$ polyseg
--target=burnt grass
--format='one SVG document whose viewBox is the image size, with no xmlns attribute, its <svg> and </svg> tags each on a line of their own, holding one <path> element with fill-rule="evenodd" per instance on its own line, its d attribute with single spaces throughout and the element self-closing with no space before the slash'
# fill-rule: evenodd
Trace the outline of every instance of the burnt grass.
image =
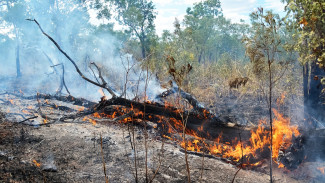
<svg viewBox="0 0 325 183">
<path fill-rule="evenodd" d="M 105 182 L 103 170 L 100 135 L 102 134 L 104 158 L 108 176 L 111 182 L 135 182 L 134 154 L 130 144 L 130 139 L 132 135 L 129 130 L 132 126 L 122 125 L 109 120 L 100 122 L 95 126 L 88 122 L 84 122 L 80 119 L 70 123 L 59 123 L 35 127 L 21 124 L 14 121 L 7 121 L 4 113 L 0 113 L 0 182 Z M 186 182 L 187 178 L 184 157 L 184 152 L 177 142 L 161 138 L 153 129 L 149 129 L 148 162 L 149 174 L 151 178 L 159 166 L 159 157 L 161 157 L 161 165 L 153 182 Z M 230 182 L 239 168 L 219 158 L 206 155 L 204 159 L 203 175 L 201 180 L 202 162 L 202 156 L 190 153 L 189 158 L 192 182 Z M 238 118 L 241 114 L 250 116 L 244 111 L 250 109 L 258 113 L 254 108 L 260 104 L 246 96 L 248 98 L 225 98 L 219 101 L 218 109 L 228 111 L 229 115 L 234 114 Z M 252 169 L 241 170 L 236 177 L 236 182 L 268 182 L 268 164 L 266 160 L 262 166 Z M 310 172 L 305 171 L 307 167 L 303 167 L 292 173 L 283 174 L 283 170 L 275 170 L 276 179 L 279 183 L 283 180 L 289 182 L 308 182 L 312 181 L 320 182 L 322 175 L 310 176 Z M 144 147 L 144 130 L 139 127 L 135 127 L 135 140 L 137 144 L 138 176 L 140 182 L 145 182 Z M 43 167 L 55 164 L 55 171 Z M 20 102 L 30 105 L 32 101 L 26 100 Z M 40 163 L 39 168 L 33 161 Z M 164 142 L 163 150 L 161 150 L 162 142 Z M 299 177 L 295 179 L 298 171 Z M 2 105 L 3 111 L 7 111 Z M 54 103 L 58 101 L 49 101 Z"/>
<path fill-rule="evenodd" d="M 38 167 L 31 161 L 29 162 L 25 160 L 26 152 L 26 147 L 30 147 L 40 143 L 42 139 L 29 134 L 29 127 L 20 124 L 5 122 L 2 121 L 0 124 L 0 149 L 4 151 L 0 151 L 0 182 L 65 182 L 64 174 L 59 176 L 57 172 L 49 172 L 43 171 Z M 1 120 L 5 120 L 2 117 Z"/>
</svg>

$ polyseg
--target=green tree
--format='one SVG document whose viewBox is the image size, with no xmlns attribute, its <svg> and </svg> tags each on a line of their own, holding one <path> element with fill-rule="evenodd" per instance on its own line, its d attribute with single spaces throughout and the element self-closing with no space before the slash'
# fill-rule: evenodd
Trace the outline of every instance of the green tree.
<svg viewBox="0 0 325 183">
<path fill-rule="evenodd" d="M 145 59 L 150 49 L 150 42 L 151 36 L 155 35 L 155 27 L 154 22 L 156 15 L 155 8 L 151 0 L 112 0 L 114 4 L 117 8 L 116 10 L 118 14 L 117 21 L 122 25 L 126 26 L 130 31 L 140 42 L 142 58 Z"/>
<path fill-rule="evenodd" d="M 325 118 L 324 110 L 325 110 L 324 100 L 321 96 L 325 94 L 325 71 L 324 73 L 325 65 L 325 3 L 323 0 L 319 1 L 307 0 L 282 0 L 287 3 L 286 7 L 287 15 L 287 23 L 288 27 L 296 29 L 297 33 L 292 38 L 297 40 L 294 45 L 299 54 L 299 58 L 304 67 L 303 79 L 305 114 L 305 119 L 308 121 L 314 121 L 312 118 L 322 122 Z"/>
<path fill-rule="evenodd" d="M 185 31 L 191 39 L 192 43 L 191 43 L 194 47 L 196 54 L 198 62 L 201 63 L 204 55 L 208 49 L 208 42 L 214 39 L 217 22 L 218 17 L 221 16 L 221 8 L 219 0 L 207 0 L 194 4 L 194 8 L 189 8 L 186 10 L 186 14 L 184 19 Z"/>
</svg>

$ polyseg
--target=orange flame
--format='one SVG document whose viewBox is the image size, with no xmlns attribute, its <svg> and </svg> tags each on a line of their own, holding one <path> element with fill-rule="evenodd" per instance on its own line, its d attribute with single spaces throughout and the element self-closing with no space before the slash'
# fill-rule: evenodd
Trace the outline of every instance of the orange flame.
<svg viewBox="0 0 325 183">
<path fill-rule="evenodd" d="M 40 167 L 42 165 L 39 163 L 34 159 L 32 160 L 35 165 L 35 166 Z"/>
<path fill-rule="evenodd" d="M 216 155 L 221 156 L 224 158 L 231 158 L 234 162 L 238 162 L 243 156 L 248 158 L 252 157 L 256 158 L 258 153 L 259 153 L 270 146 L 270 140 L 269 136 L 270 134 L 269 130 L 265 129 L 266 121 L 261 120 L 256 131 L 251 130 L 251 136 L 248 143 L 243 142 L 239 142 L 236 138 L 232 143 L 228 142 L 221 144 L 219 143 L 222 137 L 221 133 L 218 138 L 214 140 L 214 144 L 207 147 L 211 155 Z M 293 135 L 297 136 L 300 134 L 297 126 L 290 126 L 290 119 L 284 117 L 273 108 L 273 112 L 275 116 L 273 123 L 273 146 L 272 157 L 275 162 L 279 154 L 280 147 L 288 148 L 290 146 Z M 198 137 L 194 131 L 189 130 L 188 132 L 195 137 L 195 140 L 185 142 L 181 142 L 181 146 L 189 151 L 193 151 L 200 152 L 203 147 L 199 147 L 199 143 L 202 138 Z M 256 166 L 262 164 L 259 162 L 252 164 L 246 164 L 252 166 Z M 279 168 L 285 167 L 280 163 Z M 202 125 L 198 130 L 202 130 Z"/>
<path fill-rule="evenodd" d="M 21 111 L 26 114 L 30 114 L 28 111 L 24 110 Z"/>
<path fill-rule="evenodd" d="M 192 151 L 200 152 L 209 151 L 209 154 L 223 157 L 224 158 L 230 159 L 234 162 L 238 162 L 245 157 L 244 166 L 258 166 L 262 164 L 262 161 L 258 161 L 258 154 L 270 148 L 270 129 L 265 127 L 269 125 L 268 124 L 265 119 L 260 121 L 257 129 L 251 131 L 251 135 L 248 141 L 244 142 L 240 142 L 236 137 L 232 142 L 225 142 L 221 143 L 222 137 L 222 133 L 215 139 L 213 144 L 206 144 L 203 138 L 199 136 L 198 132 L 204 133 L 204 123 L 197 129 L 198 131 L 186 129 L 186 134 L 194 137 L 194 140 L 180 140 L 177 136 L 175 137 L 172 135 L 181 133 L 184 129 L 184 125 L 182 121 L 175 118 L 166 119 L 162 116 L 154 116 L 159 119 L 158 123 L 166 130 L 167 134 L 164 134 L 163 137 L 172 140 L 178 140 L 182 148 Z M 290 119 L 285 117 L 273 108 L 273 112 L 275 117 L 273 123 L 273 144 L 272 159 L 279 164 L 278 167 L 283 169 L 283 164 L 277 162 L 277 157 L 278 157 L 280 148 L 287 148 L 291 145 L 292 137 L 300 135 L 297 126 L 290 125 Z M 120 116 L 129 112 L 126 108 L 121 108 L 115 107 L 116 111 L 111 115 L 95 113 L 92 116 L 96 118 L 106 117 L 115 119 L 116 115 Z M 144 116 L 143 112 L 133 108 L 131 103 L 131 109 L 134 113 L 135 120 Z M 123 123 L 131 122 L 134 118 L 129 117 L 119 121 Z M 83 121 L 87 120 L 95 125 L 96 121 L 87 117 L 84 117 Z M 209 118 L 209 111 L 204 111 L 204 118 Z M 170 105 L 165 101 L 165 107 Z M 153 119 L 153 116 L 148 116 L 149 119 Z M 177 108 L 174 112 L 179 112 Z"/>
<path fill-rule="evenodd" d="M 87 120 L 94 125 L 96 125 L 96 121 L 92 119 L 90 119 L 90 118 L 86 116 L 86 117 L 83 118 L 83 121 L 87 121 Z"/>
<path fill-rule="evenodd" d="M 276 100 L 277 107 L 278 106 L 285 104 L 284 103 L 284 101 L 286 97 L 286 92 L 284 92 L 280 95 L 282 96 Z"/>
<path fill-rule="evenodd" d="M 325 174 L 325 167 L 317 167 L 317 171 L 318 170 L 323 174 Z"/>
<path fill-rule="evenodd" d="M 85 107 L 83 106 L 79 107 L 77 107 L 77 109 L 79 112 L 84 111 Z"/>
</svg>

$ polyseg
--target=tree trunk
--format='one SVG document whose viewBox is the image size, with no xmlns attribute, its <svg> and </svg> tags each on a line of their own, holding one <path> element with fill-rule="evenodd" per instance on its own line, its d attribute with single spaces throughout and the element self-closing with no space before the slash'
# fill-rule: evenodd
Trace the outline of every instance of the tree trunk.
<svg viewBox="0 0 325 183">
<path fill-rule="evenodd" d="M 20 78 L 21 76 L 20 65 L 20 61 L 19 48 L 20 50 L 19 44 L 17 44 L 16 51 L 16 72 L 17 76 L 15 77 Z"/>
<path fill-rule="evenodd" d="M 142 58 L 145 59 L 146 57 L 146 53 L 144 40 L 141 41 L 141 46 Z"/>
<path fill-rule="evenodd" d="M 309 123 L 305 124 L 309 127 L 314 128 L 318 126 L 317 122 L 324 121 L 325 117 L 324 111 L 325 109 L 324 99 L 321 96 L 321 92 L 323 88 L 324 88 L 320 82 L 321 78 L 325 77 L 325 72 L 316 65 L 316 62 L 308 62 L 304 67 L 304 71 L 303 75 L 304 81 L 304 108 L 305 120 Z"/>
<path fill-rule="evenodd" d="M 273 181 L 272 164 L 273 159 L 272 161 L 273 154 L 272 156 L 273 146 L 273 126 L 272 109 L 272 77 L 271 64 L 272 64 L 270 60 L 268 62 L 269 81 L 269 102 L 268 100 L 269 104 L 269 111 L 270 129 L 270 183 L 274 182 Z"/>
</svg>

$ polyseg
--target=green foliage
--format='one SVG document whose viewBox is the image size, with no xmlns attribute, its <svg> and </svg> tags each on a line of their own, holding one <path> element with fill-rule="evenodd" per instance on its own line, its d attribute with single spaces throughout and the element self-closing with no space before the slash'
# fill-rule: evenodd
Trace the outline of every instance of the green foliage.
<svg viewBox="0 0 325 183">
<path fill-rule="evenodd" d="M 283 31 L 284 24 L 277 14 L 273 14 L 271 11 L 267 11 L 265 15 L 263 9 L 264 8 L 259 8 L 258 11 L 251 13 L 252 29 L 251 28 L 252 33 L 251 36 L 244 37 L 243 41 L 246 46 L 246 53 L 250 59 L 253 65 L 253 71 L 256 75 L 262 79 L 262 77 L 271 66 L 275 63 L 282 65 L 286 65 L 293 60 L 286 57 L 287 55 L 285 48 L 285 44 L 286 40 L 284 38 L 286 32 Z M 272 72 L 276 72 L 276 70 Z"/>
<path fill-rule="evenodd" d="M 150 48 L 150 36 L 154 36 L 155 28 L 154 22 L 156 15 L 155 8 L 151 0 L 140 0 L 142 1 L 136 0 L 113 0 L 114 5 L 117 7 L 118 17 L 117 19 L 121 25 L 127 26 L 131 32 L 133 34 L 140 40 L 141 48 L 142 58 L 146 58 L 148 52 Z"/>
<path fill-rule="evenodd" d="M 208 51 L 209 43 L 213 42 L 212 38 L 213 39 L 215 35 L 215 26 L 216 28 L 218 18 L 221 14 L 220 1 L 218 0 L 207 0 L 198 3 L 194 5 L 193 9 L 189 8 L 187 10 L 187 14 L 185 15 L 184 24 L 186 26 L 185 31 L 194 47 L 196 56 L 199 63 L 203 60 L 204 55 Z"/>
<path fill-rule="evenodd" d="M 298 40 L 295 46 L 300 55 L 300 60 L 304 63 L 307 61 L 313 61 L 317 60 L 320 67 L 325 67 L 325 8 L 325 4 L 324 0 L 319 1 L 309 0 L 282 0 L 287 3 L 286 7 L 287 15 L 288 21 L 287 19 L 288 26 L 291 26 L 298 30 L 297 34 L 293 37 L 298 39 Z"/>
</svg>

